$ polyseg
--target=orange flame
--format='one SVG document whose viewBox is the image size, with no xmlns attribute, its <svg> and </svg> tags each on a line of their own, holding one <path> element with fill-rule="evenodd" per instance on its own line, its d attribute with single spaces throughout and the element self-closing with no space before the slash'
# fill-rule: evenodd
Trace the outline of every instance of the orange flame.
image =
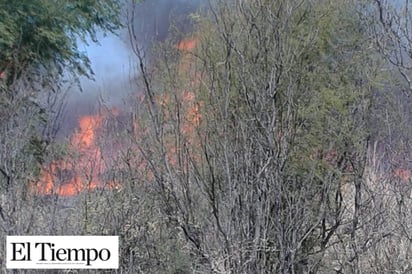
<svg viewBox="0 0 412 274">
<path fill-rule="evenodd" d="M 90 115 L 79 118 L 79 129 L 72 135 L 71 142 L 70 151 L 79 156 L 74 159 L 67 157 L 63 160 L 55 161 L 42 168 L 39 182 L 37 182 L 35 188 L 38 194 L 56 194 L 62 196 L 69 196 L 76 195 L 86 190 L 93 190 L 106 187 L 111 188 L 118 188 L 120 185 L 114 182 L 104 183 L 101 179 L 101 175 L 105 170 L 105 165 L 102 159 L 102 154 L 100 149 L 96 144 L 96 139 L 97 131 L 99 130 L 104 119 L 104 115 Z"/>
<path fill-rule="evenodd" d="M 105 119 L 105 114 L 101 115 L 96 114 L 84 116 L 79 119 L 79 129 L 71 136 L 70 150 L 77 158 L 67 158 L 53 162 L 48 165 L 43 167 L 40 174 L 40 179 L 35 185 L 35 192 L 42 194 L 56 194 L 62 196 L 72 196 L 88 190 L 93 190 L 99 188 L 120 188 L 119 183 L 113 182 L 103 182 L 102 175 L 106 169 L 106 166 L 102 159 L 102 151 L 96 143 L 102 125 Z M 191 145 L 193 152 L 198 144 L 195 128 L 200 125 L 202 116 L 201 113 L 202 103 L 197 100 L 194 92 L 184 91 L 177 91 L 175 99 L 182 103 L 182 118 L 180 132 L 186 141 L 187 145 Z M 165 119 L 168 120 L 175 116 L 173 110 L 175 109 L 170 107 L 171 100 L 170 95 L 165 94 L 157 98 L 157 102 L 165 111 Z M 193 59 L 189 55 L 182 57 L 180 72 L 190 76 L 195 87 L 197 79 L 191 66 Z M 175 141 L 166 141 L 168 161 L 171 165 L 177 167 L 179 154 L 180 152 L 176 146 Z M 145 173 L 144 171 L 148 169 L 148 164 L 138 153 L 135 160 L 136 166 L 148 180 L 153 179 L 154 175 L 149 171 Z M 186 52 L 194 50 L 198 41 L 194 38 L 181 41 L 177 46 L 178 49 Z M 142 138 L 141 135 L 147 133 L 138 123 L 134 124 L 136 134 L 136 138 Z M 118 111 L 114 110 L 110 113 L 116 115 Z M 198 154 L 193 157 L 199 158 Z"/>
<path fill-rule="evenodd" d="M 73 137 L 73 142 L 75 146 L 82 150 L 82 149 L 89 148 L 93 146 L 95 141 L 95 134 L 96 130 L 100 127 L 100 124 L 103 118 L 97 115 L 91 115 L 89 116 L 85 116 L 80 118 L 79 121 L 79 125 L 80 129 Z"/>
<path fill-rule="evenodd" d="M 193 38 L 189 39 L 186 39 L 179 42 L 177 46 L 178 49 L 184 51 L 191 51 L 195 49 L 197 45 L 197 39 Z"/>
<path fill-rule="evenodd" d="M 403 182 L 409 182 L 410 179 L 412 175 L 410 170 L 402 168 L 399 168 L 395 169 L 393 173 L 394 173 L 395 178 L 396 178 Z"/>
<path fill-rule="evenodd" d="M 179 114 L 180 121 L 176 124 L 179 128 L 180 139 L 184 142 L 183 146 L 177 145 L 174 138 L 166 138 L 165 143 L 168 162 L 175 168 L 187 168 L 187 165 L 183 164 L 184 159 L 182 150 L 190 151 L 190 158 L 200 161 L 200 143 L 197 129 L 201 126 L 203 103 L 198 98 L 195 92 L 189 90 L 195 90 L 199 87 L 201 76 L 197 74 L 196 63 L 192 54 L 183 54 L 179 64 L 179 77 L 186 79 L 188 84 L 184 90 L 173 91 L 173 93 L 164 93 L 157 99 L 160 107 L 162 107 L 165 123 L 176 120 L 176 105 L 179 109 Z M 198 42 L 198 38 L 191 38 L 180 42 L 176 47 L 185 53 L 192 51 L 196 48 Z"/>
</svg>

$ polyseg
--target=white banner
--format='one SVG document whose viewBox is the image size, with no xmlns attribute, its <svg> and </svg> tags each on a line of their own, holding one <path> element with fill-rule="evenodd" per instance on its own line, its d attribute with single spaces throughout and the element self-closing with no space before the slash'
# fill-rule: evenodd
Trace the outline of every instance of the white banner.
<svg viewBox="0 0 412 274">
<path fill-rule="evenodd" d="M 6 265 L 8 269 L 117 269 L 119 260 L 119 243 L 118 236 L 7 236 L 6 243 Z"/>
</svg>

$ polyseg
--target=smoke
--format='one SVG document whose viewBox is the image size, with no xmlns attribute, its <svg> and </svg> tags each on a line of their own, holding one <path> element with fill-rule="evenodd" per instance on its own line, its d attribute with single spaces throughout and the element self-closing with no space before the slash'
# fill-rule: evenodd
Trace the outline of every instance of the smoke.
<svg viewBox="0 0 412 274">
<path fill-rule="evenodd" d="M 135 29 L 141 37 L 149 41 L 161 41 L 165 40 L 170 32 L 170 27 L 172 26 L 178 28 L 178 31 L 183 33 L 191 31 L 191 27 L 190 20 L 188 20 L 188 15 L 199 9 L 204 1 L 198 0 L 154 0 L 150 1 L 146 1 L 137 8 L 136 20 L 134 25 Z"/>
<path fill-rule="evenodd" d="M 85 78 L 81 80 L 82 91 L 78 88 L 73 88 L 70 93 L 67 99 L 67 103 L 63 134 L 70 132 L 77 126 L 77 121 L 81 116 L 95 113 L 102 103 L 109 107 L 121 107 L 128 95 L 136 93 L 136 87 L 131 81 L 136 75 L 136 61 L 130 46 L 130 42 L 127 27 L 114 34 L 108 34 L 107 36 L 99 35 L 99 44 L 91 42 L 88 46 L 81 45 L 80 50 L 86 52 L 91 62 L 91 66 L 94 73 L 94 79 L 92 80 Z M 135 13 L 134 24 L 135 34 L 140 43 L 148 47 L 154 42 L 163 41 L 168 38 L 171 26 L 178 29 L 178 32 L 185 33 L 192 31 L 192 26 L 189 24 L 188 15 L 198 9 L 204 1 L 200 0 L 146 0 L 136 6 Z M 125 21 L 130 12 L 131 6 L 126 4 L 123 17 Z"/>
</svg>

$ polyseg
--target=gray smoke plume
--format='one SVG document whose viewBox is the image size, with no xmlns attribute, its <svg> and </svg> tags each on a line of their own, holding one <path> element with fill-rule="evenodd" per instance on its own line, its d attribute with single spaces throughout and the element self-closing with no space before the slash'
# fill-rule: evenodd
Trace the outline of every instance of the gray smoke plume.
<svg viewBox="0 0 412 274">
<path fill-rule="evenodd" d="M 136 92 L 136 87 L 130 80 L 136 76 L 136 68 L 134 55 L 131 50 L 129 37 L 127 27 L 114 34 L 110 34 L 105 37 L 102 34 L 99 38 L 99 44 L 91 43 L 87 46 L 84 45 L 80 48 L 86 52 L 91 62 L 92 69 L 94 73 L 94 80 L 82 79 L 81 84 L 83 92 L 76 88 L 71 90 L 67 100 L 66 112 L 63 131 L 67 133 L 71 132 L 77 125 L 77 119 L 81 116 L 95 113 L 102 102 L 108 107 L 113 107 L 120 106 L 128 95 Z M 136 6 L 134 23 L 135 34 L 138 40 L 148 48 L 152 42 L 163 41 L 169 37 L 171 24 L 183 33 L 191 32 L 192 28 L 187 18 L 189 14 L 195 11 L 199 8 L 204 1 L 200 0 L 146 0 Z M 127 18 L 126 14 L 130 14 L 130 4 L 125 4 L 125 13 L 123 17 Z M 124 22 L 125 25 L 129 22 Z"/>
</svg>

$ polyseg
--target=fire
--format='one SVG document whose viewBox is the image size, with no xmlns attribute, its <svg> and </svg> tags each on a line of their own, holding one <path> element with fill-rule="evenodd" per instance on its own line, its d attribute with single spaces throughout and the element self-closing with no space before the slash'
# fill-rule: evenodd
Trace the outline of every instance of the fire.
<svg viewBox="0 0 412 274">
<path fill-rule="evenodd" d="M 197 39 L 193 38 L 192 39 L 188 39 L 182 40 L 182 41 L 178 43 L 177 47 L 179 50 L 186 51 L 191 51 L 195 49 L 197 45 Z"/>
<path fill-rule="evenodd" d="M 393 173 L 394 173 L 395 178 L 396 178 L 403 182 L 409 182 L 411 177 L 411 171 L 407 169 L 402 168 L 399 168 L 395 169 Z"/>
<path fill-rule="evenodd" d="M 73 141 L 75 146 L 77 147 L 81 150 L 87 148 L 89 148 L 93 146 L 95 141 L 95 133 L 96 131 L 100 126 L 102 119 L 102 117 L 97 115 L 91 115 L 89 116 L 85 116 L 80 118 L 79 121 L 79 125 L 80 129 L 73 137 Z"/>
<path fill-rule="evenodd" d="M 34 185 L 34 192 L 45 195 L 54 194 L 62 196 L 72 196 L 87 191 L 91 191 L 100 188 L 117 188 L 121 185 L 116 182 L 107 182 L 101 177 L 109 168 L 103 160 L 103 153 L 98 144 L 98 139 L 102 134 L 102 126 L 108 114 L 117 115 L 118 110 L 113 110 L 108 113 L 80 116 L 78 130 L 74 132 L 70 139 L 69 156 L 52 162 L 42 167 L 39 180 Z M 194 92 L 188 90 L 197 86 L 199 82 L 193 66 L 194 62 L 190 54 L 185 54 L 182 58 L 179 68 L 179 73 L 189 77 L 189 85 L 186 90 L 173 92 L 176 96 L 172 98 L 169 93 L 165 93 L 158 98 L 156 103 L 164 110 L 166 120 L 172 121 L 176 114 L 172 104 L 179 102 L 182 113 L 180 127 L 180 133 L 189 149 L 194 153 L 193 157 L 197 159 L 201 158 L 196 151 L 199 144 L 196 128 L 201 124 L 203 106 Z M 177 147 L 173 139 L 166 138 L 167 158 L 172 167 L 178 167 L 181 147 Z M 138 153 L 139 149 L 135 148 L 136 154 L 132 160 L 143 177 L 150 181 L 154 178 L 148 167 L 147 161 Z M 181 41 L 176 47 L 184 53 L 194 50 L 198 40 L 194 38 Z M 141 138 L 148 132 L 138 123 L 134 123 L 134 129 L 137 139 Z M 108 153 L 105 147 L 104 155 Z"/>
<path fill-rule="evenodd" d="M 168 120 L 176 122 L 176 105 L 179 109 L 179 120 L 175 126 L 178 126 L 179 131 L 174 131 L 181 136 L 177 138 L 185 144 L 177 144 L 175 138 L 168 139 L 167 136 L 165 143 L 168 162 L 175 168 L 184 168 L 182 162 L 183 150 L 189 151 L 191 158 L 200 161 L 200 153 L 199 130 L 202 120 L 202 115 L 203 103 L 194 91 L 199 87 L 201 76 L 197 72 L 194 56 L 189 53 L 197 48 L 198 38 L 191 38 L 180 42 L 176 47 L 183 52 L 178 68 L 179 77 L 186 84 L 184 89 L 171 92 L 165 92 L 158 100 L 159 105 L 163 110 L 166 125 Z"/>
<path fill-rule="evenodd" d="M 202 103 L 196 101 L 195 94 L 192 92 L 184 92 L 182 96 L 183 101 L 186 105 L 186 109 L 184 115 L 184 121 L 182 126 L 183 132 L 184 134 L 188 134 L 193 135 L 195 131 L 195 128 L 200 125 L 201 119 L 201 111 Z M 194 138 L 194 135 L 190 137 Z"/>
<path fill-rule="evenodd" d="M 117 183 L 111 182 L 106 183 L 102 181 L 101 176 L 106 169 L 105 164 L 102 159 L 102 154 L 101 149 L 97 146 L 96 141 L 97 134 L 105 117 L 105 114 L 101 115 L 90 115 L 84 116 L 79 119 L 79 129 L 75 132 L 71 138 L 70 147 L 70 153 L 76 156 L 58 160 L 52 162 L 48 165 L 43 167 L 40 174 L 40 179 L 36 184 L 35 189 L 37 193 L 46 194 L 56 194 L 62 196 L 71 196 L 87 190 L 94 190 L 98 188 L 116 188 L 120 186 Z"/>
</svg>

